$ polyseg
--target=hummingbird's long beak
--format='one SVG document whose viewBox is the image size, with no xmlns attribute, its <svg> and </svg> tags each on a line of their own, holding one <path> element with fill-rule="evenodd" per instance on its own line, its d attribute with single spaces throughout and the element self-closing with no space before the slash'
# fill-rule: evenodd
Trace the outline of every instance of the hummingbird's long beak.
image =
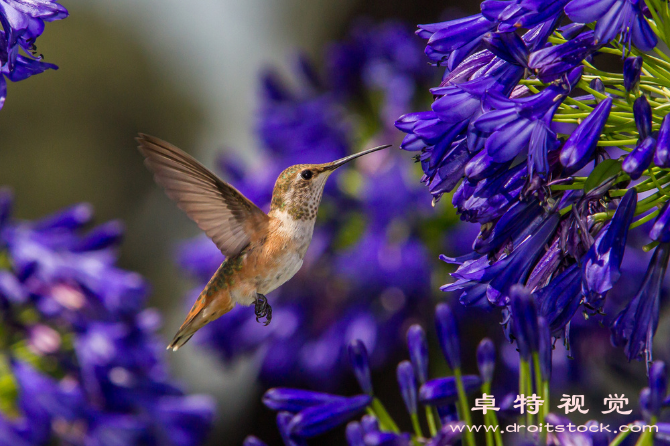
<svg viewBox="0 0 670 446">
<path fill-rule="evenodd" d="M 334 170 L 338 168 L 352 160 L 370 153 L 381 150 L 392 146 L 390 145 L 383 145 L 359 152 L 340 159 L 332 162 L 325 165 L 325 170 Z"/>
</svg>

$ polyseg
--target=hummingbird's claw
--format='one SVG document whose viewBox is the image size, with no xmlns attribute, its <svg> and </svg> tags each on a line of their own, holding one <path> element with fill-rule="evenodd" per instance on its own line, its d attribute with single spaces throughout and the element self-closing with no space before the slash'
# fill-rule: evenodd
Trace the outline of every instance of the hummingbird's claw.
<svg viewBox="0 0 670 446">
<path fill-rule="evenodd" d="M 272 309 L 267 300 L 266 296 L 261 294 L 257 294 L 257 298 L 255 302 L 255 309 L 256 321 L 260 323 L 260 319 L 264 317 L 267 319 L 264 323 L 264 326 L 266 326 L 270 323 L 272 316 Z"/>
</svg>

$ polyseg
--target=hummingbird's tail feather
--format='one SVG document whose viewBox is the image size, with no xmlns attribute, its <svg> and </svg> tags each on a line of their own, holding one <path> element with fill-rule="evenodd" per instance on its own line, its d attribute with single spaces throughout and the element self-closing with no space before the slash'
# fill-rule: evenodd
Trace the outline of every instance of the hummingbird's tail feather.
<svg viewBox="0 0 670 446">
<path fill-rule="evenodd" d="M 192 338 L 195 332 L 210 322 L 231 310 L 234 306 L 230 293 L 226 290 L 222 290 L 217 293 L 209 293 L 210 285 L 208 285 L 202 292 L 192 307 L 184 322 L 166 349 L 176 351 Z"/>
</svg>

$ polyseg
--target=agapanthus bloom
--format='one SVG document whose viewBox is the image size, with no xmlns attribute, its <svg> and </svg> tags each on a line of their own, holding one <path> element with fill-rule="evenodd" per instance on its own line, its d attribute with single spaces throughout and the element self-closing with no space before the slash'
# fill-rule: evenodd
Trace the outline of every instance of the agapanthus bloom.
<svg viewBox="0 0 670 446">
<path fill-rule="evenodd" d="M 64 19 L 69 15 L 67 9 L 55 0 L 38 0 L 32 1 L 10 0 L 1 0 L 0 5 L 0 23 L 3 29 L 0 33 L 0 109 L 4 104 L 7 92 L 6 79 L 16 82 L 50 69 L 57 69 L 57 66 L 42 61 L 43 56 L 37 56 L 35 43 L 37 38 L 43 33 L 46 22 Z"/>
<path fill-rule="evenodd" d="M 149 287 L 138 274 L 119 269 L 116 265 L 116 249 L 122 237 L 122 230 L 118 222 L 104 224 L 85 233 L 83 229 L 91 223 L 92 211 L 89 205 L 76 205 L 34 222 L 15 221 L 11 216 L 11 195 L 5 190 L 0 193 L 0 253 L 3 260 L 0 270 L 0 297 L 3 321 L 2 340 L 6 348 L 0 356 L 4 377 L 13 376 L 17 399 L 2 402 L 10 405 L 18 416 L 0 413 L 0 443 L 35 445 L 57 440 L 71 444 L 139 444 L 143 443 L 195 445 L 203 442 L 213 418 L 213 403 L 209 397 L 185 395 L 169 378 L 163 358 L 163 341 L 155 334 L 161 322 L 157 311 L 143 307 Z"/>
<path fill-rule="evenodd" d="M 527 341 L 534 341 L 525 345 L 533 355 L 522 361 L 519 377 L 519 385 L 516 402 L 494 392 L 491 388 L 492 362 L 495 355 L 495 346 L 489 339 L 484 339 L 476 351 L 482 376 L 456 374 L 430 379 L 424 383 L 416 380 L 413 367 L 408 360 L 401 361 L 397 368 L 398 387 L 411 421 L 412 432 L 403 432 L 389 415 L 380 399 L 365 395 L 347 397 L 294 389 L 270 389 L 265 393 L 264 402 L 271 409 L 278 412 L 277 425 L 286 446 L 306 444 L 306 439 L 321 435 L 347 422 L 345 435 L 348 446 L 364 446 L 425 444 L 433 446 L 446 446 L 459 444 L 475 446 L 476 440 L 468 426 L 475 427 L 478 432 L 487 432 L 487 444 L 579 445 L 616 445 L 636 432 L 645 432 L 637 438 L 662 439 L 670 430 L 663 424 L 662 429 L 655 432 L 649 425 L 655 423 L 666 404 L 667 376 L 664 363 L 657 361 L 650 367 L 649 386 L 642 391 L 647 397 L 640 399 L 643 419 L 630 422 L 626 431 L 615 438 L 605 430 L 588 429 L 591 425 L 599 426 L 596 421 L 588 422 L 586 430 L 577 430 L 574 423 L 563 416 L 549 412 L 547 391 L 551 374 L 552 352 L 547 326 L 542 317 L 538 318 L 532 299 L 527 291 L 519 289 L 513 305 L 517 311 L 523 313 L 524 324 L 517 324 L 516 333 Z M 542 424 L 543 430 L 530 431 L 505 428 L 507 422 L 498 418 L 498 414 L 510 417 L 509 427 L 517 426 L 518 416 L 525 416 L 524 422 Z M 526 403 L 513 404 L 519 401 L 519 396 L 530 396 L 541 401 L 537 411 L 526 412 Z M 248 436 L 244 444 L 248 446 L 261 446 L 266 444 L 256 437 Z M 483 420 L 472 424 L 471 415 L 481 411 Z M 354 420 L 364 407 L 368 412 L 359 420 Z M 436 314 L 438 329 L 442 318 Z M 454 402 L 459 404 L 458 412 L 454 410 Z M 419 422 L 425 415 L 426 425 Z M 442 303 L 441 313 L 447 311 Z M 413 347 L 410 334 L 410 352 Z M 384 389 L 385 395 L 391 389 Z M 434 408 L 439 416 L 437 420 Z"/>
<path fill-rule="evenodd" d="M 651 266 L 644 285 L 629 307 L 642 300 L 653 310 L 643 314 L 629 308 L 615 323 L 602 315 L 607 294 L 618 280 L 629 229 L 651 220 L 668 199 L 666 186 L 670 181 L 670 120 L 666 118 L 668 97 L 660 91 L 668 73 L 667 61 L 644 53 L 655 48 L 658 39 L 665 41 L 666 12 L 655 3 L 626 0 L 581 1 L 488 0 L 481 3 L 481 15 L 433 25 L 421 25 L 418 35 L 428 39 L 426 52 L 432 58 L 440 52 L 449 60 L 441 86 L 429 90 L 433 95 L 432 111 L 407 113 L 396 120 L 396 126 L 407 134 L 401 148 L 418 153 L 433 202 L 452 190 L 451 202 L 462 219 L 482 225 L 471 254 L 456 258 L 442 256 L 442 260 L 459 265 L 452 275 L 455 281 L 442 286 L 442 291 L 457 291 L 463 305 L 501 308 L 506 336 L 514 337 L 515 318 L 511 291 L 520 287 L 536 301 L 538 312 L 555 337 L 564 337 L 568 345 L 570 323 L 581 307 L 604 322 L 617 325 L 618 344 L 627 344 L 632 359 L 649 349 L 659 308 L 653 306 L 665 271 L 663 257 Z M 601 52 L 621 57 L 622 73 L 610 73 L 598 65 Z M 643 346 L 630 346 L 631 332 L 648 334 Z M 440 29 L 445 37 L 457 29 L 462 33 L 450 43 L 437 35 Z M 468 57 L 454 56 L 458 43 L 466 43 Z M 566 16 L 574 22 L 559 26 Z M 628 328 L 633 320 L 639 329 Z"/>
</svg>

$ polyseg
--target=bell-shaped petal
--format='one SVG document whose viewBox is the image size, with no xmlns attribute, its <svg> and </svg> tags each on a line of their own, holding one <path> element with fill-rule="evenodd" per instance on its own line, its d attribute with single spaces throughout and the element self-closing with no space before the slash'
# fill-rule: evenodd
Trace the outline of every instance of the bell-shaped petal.
<svg viewBox="0 0 670 446">
<path fill-rule="evenodd" d="M 291 420 L 289 424 L 288 429 L 292 436 L 296 436 L 300 438 L 310 438 L 326 432 L 340 425 L 361 412 L 372 402 L 372 398 L 368 395 L 353 396 L 355 397 L 346 398 L 340 401 L 307 408 L 295 415 Z"/>
<path fill-rule="evenodd" d="M 362 390 L 366 393 L 370 395 L 373 393 L 368 354 L 365 346 L 361 340 L 356 339 L 350 342 L 347 348 L 350 364 L 351 365 L 357 380 Z"/>
<path fill-rule="evenodd" d="M 363 429 L 360 423 L 356 421 L 352 421 L 347 424 L 345 434 L 348 446 L 365 446 L 364 439 L 364 434 Z"/>
<path fill-rule="evenodd" d="M 645 95 L 642 95 L 634 101 L 633 107 L 634 117 L 640 140 L 644 140 L 651 135 L 652 123 L 652 111 L 649 103 Z"/>
<path fill-rule="evenodd" d="M 654 158 L 654 162 L 658 167 L 665 168 L 670 167 L 670 118 L 667 114 L 663 119 L 658 133 L 655 153 Z"/>
<path fill-rule="evenodd" d="M 529 59 L 528 66 L 537 73 L 539 79 L 546 83 L 553 81 L 561 77 L 574 68 L 582 64 L 582 61 L 597 50 L 598 46 L 595 41 L 595 36 L 593 31 L 587 31 L 564 43 L 559 45 L 548 46 L 532 53 Z"/>
<path fill-rule="evenodd" d="M 283 411 L 295 413 L 309 407 L 330 403 L 343 401 L 346 397 L 319 392 L 306 390 L 285 388 L 271 388 L 263 394 L 262 402 L 269 408 L 276 411 Z"/>
<path fill-rule="evenodd" d="M 615 346 L 625 346 L 625 352 L 629 360 L 641 358 L 648 363 L 652 360 L 652 341 L 658 325 L 659 311 L 659 304 L 661 289 L 670 256 L 670 244 L 662 243 L 656 249 L 650 262 L 642 283 L 639 289 L 633 298 L 612 323 L 612 341 Z"/>
<path fill-rule="evenodd" d="M 561 149 L 560 156 L 560 162 L 566 169 L 570 173 L 578 171 L 593 159 L 598 140 L 610 113 L 612 105 L 612 98 L 608 96 L 595 107 L 588 117 L 584 119 L 573 133 L 568 138 Z"/>
<path fill-rule="evenodd" d="M 381 432 L 372 432 L 364 436 L 365 446 L 410 446 L 411 442 L 410 434 L 404 433 L 397 434 L 392 432 Z"/>
<path fill-rule="evenodd" d="M 449 377 L 439 378 L 427 381 L 419 390 L 419 399 L 423 404 L 436 405 L 444 405 L 452 403 L 458 400 L 458 391 L 456 377 Z M 462 377 L 464 389 L 466 393 L 470 393 L 480 388 L 482 381 L 480 377 L 475 375 L 466 375 Z"/>
<path fill-rule="evenodd" d="M 415 414 L 417 411 L 417 395 L 416 382 L 412 365 L 409 361 L 401 361 L 397 367 L 397 379 L 403 400 L 407 409 L 410 414 Z"/>
<path fill-rule="evenodd" d="M 644 139 L 641 143 L 637 145 L 635 149 L 627 155 L 622 164 L 622 170 L 627 173 L 628 173 L 631 179 L 635 180 L 641 177 L 643 172 L 648 168 L 652 161 L 654 156 L 654 151 L 656 147 L 656 140 L 650 136 Z"/>
<path fill-rule="evenodd" d="M 549 284 L 533 293 L 538 303 L 538 310 L 551 332 L 557 331 L 565 327 L 570 321 L 577 311 L 581 304 L 582 296 L 582 272 L 577 263 L 574 263 L 551 281 Z"/>
<path fill-rule="evenodd" d="M 595 30 L 596 42 L 600 44 L 607 44 L 621 32 L 624 48 L 631 42 L 639 49 L 643 51 L 650 51 L 657 45 L 657 39 L 646 19 L 641 8 L 642 3 L 637 1 L 623 0 L 573 0 L 565 6 L 565 12 L 573 22 L 584 23 L 597 22 Z"/>
<path fill-rule="evenodd" d="M 407 339 L 410 359 L 417 379 L 420 384 L 423 384 L 428 378 L 428 346 L 425 331 L 419 324 L 413 324 L 408 330 L 407 335 Z"/>
<path fill-rule="evenodd" d="M 450 307 L 446 303 L 441 303 L 436 306 L 435 313 L 435 321 L 439 344 L 447 362 L 452 370 L 460 367 L 460 347 L 456 320 Z"/>
<path fill-rule="evenodd" d="M 670 242 L 670 202 L 666 202 L 662 208 L 650 231 L 649 235 L 651 239 L 660 243 L 665 243 Z"/>
<path fill-rule="evenodd" d="M 478 368 L 482 379 L 485 383 L 489 383 L 492 381 L 495 367 L 495 357 L 496 355 L 494 343 L 489 339 L 485 338 L 478 344 L 476 355 Z"/>
<path fill-rule="evenodd" d="M 628 230 L 634 216 L 637 200 L 637 193 L 632 187 L 626 193 L 620 202 L 611 221 L 602 229 L 582 261 L 583 290 L 586 296 L 587 302 L 591 301 L 594 294 L 601 296 L 613 287 L 620 277 L 620 267 L 625 248 Z"/>
<path fill-rule="evenodd" d="M 523 67 L 527 67 L 529 54 L 528 48 L 521 37 L 514 32 L 507 32 L 505 33 L 496 32 L 486 34 L 482 39 L 484 46 L 498 57 L 510 63 L 518 65 Z"/>
<path fill-rule="evenodd" d="M 649 383 L 650 393 L 649 406 L 651 413 L 655 416 L 659 416 L 662 407 L 667 395 L 667 370 L 664 362 L 658 360 L 653 362 L 649 368 Z"/>
<path fill-rule="evenodd" d="M 624 87 L 627 92 L 629 92 L 636 88 L 640 80 L 643 63 L 643 58 L 640 56 L 636 57 L 627 57 L 624 61 L 623 73 L 624 79 Z"/>
</svg>

